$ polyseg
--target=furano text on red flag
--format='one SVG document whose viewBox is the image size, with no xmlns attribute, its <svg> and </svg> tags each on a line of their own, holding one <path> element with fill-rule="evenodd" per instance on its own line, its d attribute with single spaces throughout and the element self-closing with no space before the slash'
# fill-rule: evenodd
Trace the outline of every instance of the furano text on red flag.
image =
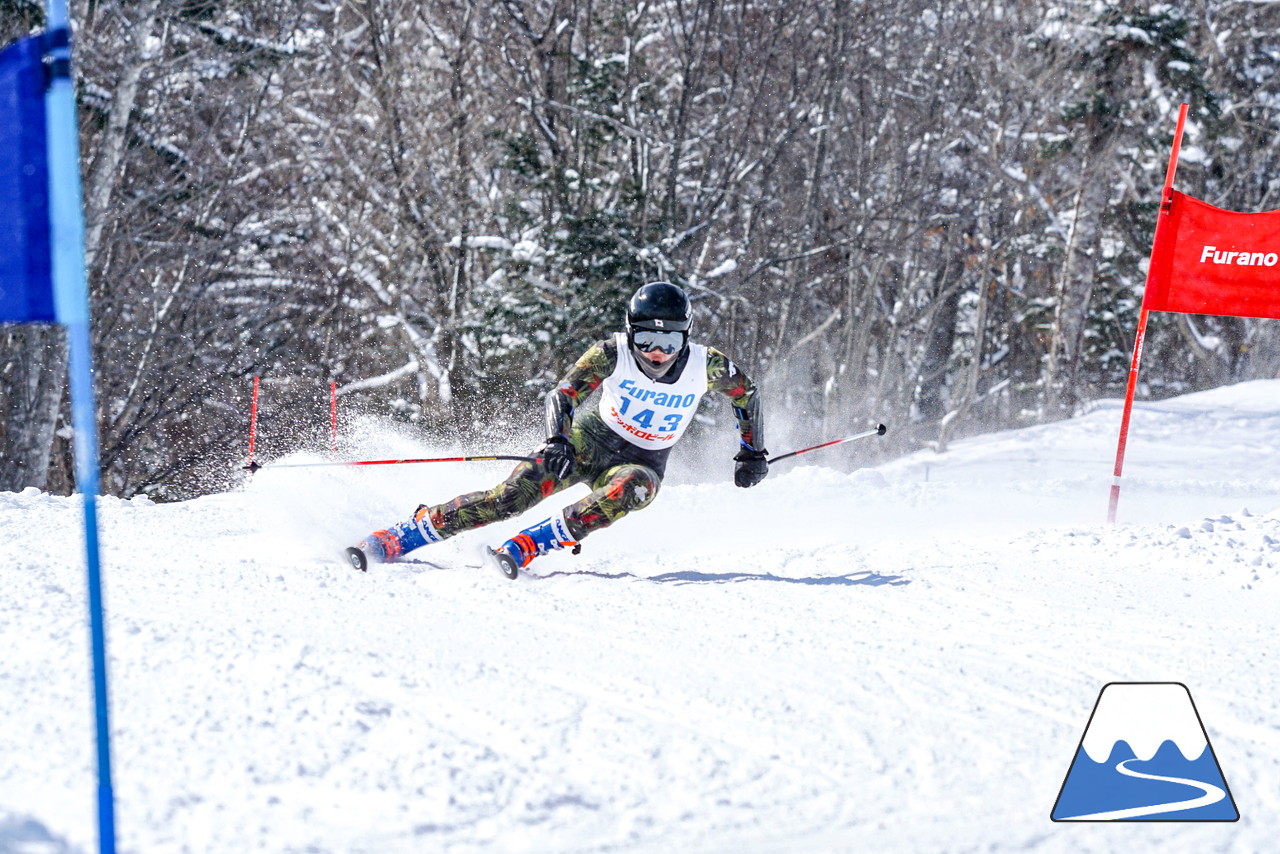
<svg viewBox="0 0 1280 854">
<path fill-rule="evenodd" d="M 1224 210 L 1173 190 L 1168 215 L 1162 214 L 1155 238 L 1144 305 L 1148 310 L 1253 317 L 1280 317 L 1280 211 L 1245 213 Z"/>
</svg>

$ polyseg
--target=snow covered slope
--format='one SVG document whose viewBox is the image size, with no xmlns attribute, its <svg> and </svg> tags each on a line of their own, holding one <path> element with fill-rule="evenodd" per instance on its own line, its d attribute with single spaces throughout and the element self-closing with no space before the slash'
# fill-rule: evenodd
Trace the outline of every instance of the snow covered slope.
<svg viewBox="0 0 1280 854">
<path fill-rule="evenodd" d="M 470 569 L 475 549 L 560 505 L 417 552 L 415 561 L 359 575 L 331 559 L 337 547 L 428 502 L 494 482 L 506 473 L 494 465 L 262 470 L 247 491 L 170 505 L 104 499 L 102 514 L 120 845 L 125 852 L 665 852 L 1270 851 L 1280 835 L 1280 664 L 1273 625 L 1280 610 L 1280 382 L 1267 380 L 1137 408 L 1117 527 L 1104 523 L 1119 404 L 1064 423 L 958 441 L 947 455 L 923 453 L 850 475 L 786 462 L 752 491 L 727 483 L 666 486 L 652 508 L 588 539 L 582 555 L 554 554 L 533 564 L 541 577 L 509 582 L 491 570 Z M 0 851 L 89 851 L 94 845 L 92 721 L 78 502 L 33 492 L 0 495 Z M 1236 824 L 1053 824 L 1048 817 L 1101 687 L 1110 681 L 1181 681 L 1190 688 L 1242 817 Z"/>
</svg>

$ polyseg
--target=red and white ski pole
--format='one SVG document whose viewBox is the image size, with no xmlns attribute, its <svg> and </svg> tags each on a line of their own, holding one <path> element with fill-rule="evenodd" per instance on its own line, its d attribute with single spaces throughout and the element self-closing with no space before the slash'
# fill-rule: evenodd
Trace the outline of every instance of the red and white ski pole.
<svg viewBox="0 0 1280 854">
<path fill-rule="evenodd" d="M 428 458 L 324 462 L 306 463 L 289 463 L 271 464 L 271 469 L 306 467 L 362 466 L 457 462 L 502 461 L 537 462 L 540 458 L 523 456 L 505 455 L 472 455 L 468 456 Z"/>
<path fill-rule="evenodd" d="M 876 428 L 838 439 L 768 458 L 768 463 L 771 465 L 782 460 L 821 449 L 876 435 L 884 435 L 888 429 L 885 424 L 879 424 Z"/>
</svg>

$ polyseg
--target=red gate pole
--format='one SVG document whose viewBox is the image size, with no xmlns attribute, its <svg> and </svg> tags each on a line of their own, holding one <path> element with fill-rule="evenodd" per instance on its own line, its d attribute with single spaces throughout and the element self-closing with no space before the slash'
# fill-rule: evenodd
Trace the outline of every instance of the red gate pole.
<svg viewBox="0 0 1280 854">
<path fill-rule="evenodd" d="M 1147 282 L 1136 331 L 1133 355 L 1127 383 L 1110 494 L 1107 521 L 1111 524 L 1115 524 L 1129 427 L 1149 313 L 1146 306 L 1152 272 L 1155 267 L 1155 250 L 1156 242 L 1153 238 L 1153 249 L 1149 264 Z M 1184 102 L 1180 108 L 1157 219 L 1156 231 L 1158 235 L 1171 211 L 1173 197 L 1172 191 L 1188 107 Z"/>
<path fill-rule="evenodd" d="M 255 449 L 258 408 L 259 386 L 259 377 L 255 376 L 253 379 L 253 387 L 251 403 L 250 436 L 249 434 L 249 462 L 247 467 L 251 472 L 256 470 L 255 459 Z"/>
<path fill-rule="evenodd" d="M 1107 520 L 1110 524 L 1115 524 L 1129 426 L 1149 312 L 1144 306 L 1140 311 L 1135 340 L 1134 351 L 1129 372 L 1112 480 Z"/>
<path fill-rule="evenodd" d="M 331 424 L 331 451 L 336 455 L 338 448 L 337 444 L 338 440 L 338 420 L 337 397 L 336 381 L 331 381 L 330 394 Z"/>
</svg>

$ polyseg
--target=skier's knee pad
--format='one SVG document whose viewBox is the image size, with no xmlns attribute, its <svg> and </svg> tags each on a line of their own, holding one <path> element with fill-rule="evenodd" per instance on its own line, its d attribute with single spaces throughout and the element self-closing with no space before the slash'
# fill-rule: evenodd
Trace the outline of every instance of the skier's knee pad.
<svg viewBox="0 0 1280 854">
<path fill-rule="evenodd" d="M 637 464 L 625 464 L 611 468 L 593 482 L 593 490 L 591 494 L 565 509 L 565 519 L 569 530 L 575 538 L 581 539 L 591 532 L 606 527 L 631 512 L 642 508 L 651 503 L 660 485 L 660 476 L 651 468 Z"/>
<path fill-rule="evenodd" d="M 660 486 L 660 478 L 652 468 L 638 464 L 626 464 L 612 469 L 606 473 L 603 486 L 606 500 L 620 513 L 626 513 L 641 509 L 651 503 Z"/>
</svg>

